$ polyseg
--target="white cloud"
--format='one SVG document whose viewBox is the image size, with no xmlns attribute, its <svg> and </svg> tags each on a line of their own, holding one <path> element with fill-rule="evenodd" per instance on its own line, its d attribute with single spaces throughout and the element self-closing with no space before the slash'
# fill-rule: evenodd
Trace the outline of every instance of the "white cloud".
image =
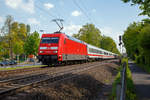
<svg viewBox="0 0 150 100">
<path fill-rule="evenodd" d="M 64 29 L 65 32 L 70 35 L 78 33 L 78 32 L 82 26 L 80 25 L 76 25 L 72 24 L 72 25 L 65 26 Z"/>
<path fill-rule="evenodd" d="M 33 25 L 37 25 L 41 23 L 40 22 L 34 18 L 31 18 L 27 19 L 27 22 Z"/>
<path fill-rule="evenodd" d="M 15 9 L 18 8 L 19 5 L 21 4 L 22 0 L 5 0 L 6 5 L 10 7 Z"/>
<path fill-rule="evenodd" d="M 71 15 L 74 16 L 80 16 L 82 13 L 76 10 L 72 12 Z"/>
<path fill-rule="evenodd" d="M 45 2 L 44 7 L 49 10 L 50 9 L 54 7 L 54 5 L 50 3 L 46 3 Z"/>
<path fill-rule="evenodd" d="M 34 0 L 26 0 L 26 2 L 23 0 L 5 0 L 5 4 L 10 7 L 14 9 L 16 9 L 20 10 L 20 9 L 30 13 L 34 13 Z"/>
<path fill-rule="evenodd" d="M 4 20 L 3 17 L 0 16 L 0 22 L 1 24 Z"/>
</svg>

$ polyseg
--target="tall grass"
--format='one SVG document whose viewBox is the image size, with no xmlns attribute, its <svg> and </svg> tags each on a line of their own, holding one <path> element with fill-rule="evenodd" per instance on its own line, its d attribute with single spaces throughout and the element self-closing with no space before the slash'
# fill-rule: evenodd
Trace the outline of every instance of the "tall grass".
<svg viewBox="0 0 150 100">
<path fill-rule="evenodd" d="M 114 82 L 113 83 L 112 93 L 110 97 L 110 100 L 116 100 L 117 94 L 116 93 L 117 89 L 117 85 L 120 84 L 121 84 L 121 71 L 123 68 L 123 63 L 126 63 L 126 100 L 136 100 L 135 88 L 133 84 L 132 78 L 132 74 L 129 68 L 128 63 L 128 59 L 127 58 L 123 58 L 121 64 L 120 68 L 118 69 L 118 73 L 116 77 Z"/>
<path fill-rule="evenodd" d="M 20 66 L 12 67 L 8 67 L 4 68 L 6 67 L 2 67 L 1 66 L 0 71 L 9 70 L 13 70 L 22 69 L 29 68 L 40 67 L 44 67 L 48 65 L 33 65 L 31 66 Z"/>
</svg>

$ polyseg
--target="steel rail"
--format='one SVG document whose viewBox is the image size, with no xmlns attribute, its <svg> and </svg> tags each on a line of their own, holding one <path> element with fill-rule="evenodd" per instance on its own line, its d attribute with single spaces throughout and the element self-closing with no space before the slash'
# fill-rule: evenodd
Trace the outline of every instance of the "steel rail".
<svg viewBox="0 0 150 100">
<path fill-rule="evenodd" d="M 44 74 L 44 73 L 46 74 L 47 73 L 53 72 L 53 70 L 51 68 L 47 70 L 42 70 L 42 71 L 35 71 L 34 73 L 30 73 L 25 75 L 26 76 L 14 77 L 14 78 L 9 78 L 9 79 L 0 80 L 0 85 L 1 83 L 9 82 L 9 81 L 15 81 L 15 80 L 24 79 L 24 78 L 28 78 L 28 77 L 34 76 L 34 75 L 40 75 L 40 74 Z M 71 65 L 71 66 L 76 68 L 76 66 L 80 66 L 77 64 L 77 65 Z M 69 70 L 70 69 L 70 66 L 68 67 L 65 70 L 67 70 L 68 69 Z M 55 73 L 59 73 L 60 71 L 56 71 Z M 89 64 L 89 63 L 86 63 L 86 65 L 84 64 L 85 67 L 87 64 Z M 61 70 L 64 70 L 64 69 L 61 69 Z M 73 68 L 71 68 L 72 70 Z M 54 73 L 52 73 L 53 75 Z M 37 74 L 37 73 L 39 73 Z M 90 64 L 91 64 L 91 63 Z M 93 63 L 92 63 L 93 64 Z M 60 70 L 60 69 L 59 69 Z"/>
<path fill-rule="evenodd" d="M 15 79 L 15 84 L 13 81 L 11 84 L 11 81 L 8 87 L 7 85 L 5 89 L 5 86 L 4 89 L 0 90 L 0 95 L 3 95 L 9 93 L 13 91 L 27 86 L 31 86 L 31 85 L 39 83 L 50 80 L 52 82 L 59 81 L 57 80 L 62 80 L 66 78 L 73 77 L 74 75 L 72 74 L 83 72 L 81 71 L 85 71 L 98 66 L 105 64 L 106 63 L 99 63 L 101 64 L 91 66 L 91 65 L 86 66 L 82 68 L 82 67 L 77 68 L 68 70 L 67 71 L 63 71 L 52 74 L 52 73 L 50 74 L 46 73 L 42 75 L 41 73 L 41 76 L 39 75 L 32 77 L 33 76 L 26 78 L 28 79 L 23 78 L 26 80 L 22 80 L 22 83 L 21 84 L 19 83 L 18 85 L 17 81 L 20 82 L 21 82 L 21 80 L 17 79 L 16 81 Z"/>
</svg>

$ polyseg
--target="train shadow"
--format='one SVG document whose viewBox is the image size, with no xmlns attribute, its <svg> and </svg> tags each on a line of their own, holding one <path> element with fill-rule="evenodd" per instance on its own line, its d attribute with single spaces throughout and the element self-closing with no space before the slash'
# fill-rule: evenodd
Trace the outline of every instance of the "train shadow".
<svg viewBox="0 0 150 100">
<path fill-rule="evenodd" d="M 102 87 L 104 84 L 101 82 L 97 80 L 93 77 L 89 75 L 85 74 L 80 75 L 76 74 L 66 74 L 66 76 L 71 75 L 69 76 L 74 76 L 74 78 L 67 79 L 62 81 L 56 82 L 55 83 L 47 82 L 47 85 L 43 86 L 41 87 L 43 88 L 37 88 L 36 90 L 29 93 L 23 98 L 20 100 L 96 100 L 100 92 Z"/>
<path fill-rule="evenodd" d="M 70 63 L 68 64 L 59 64 L 53 65 L 55 64 L 51 65 L 46 65 L 39 68 L 48 68 L 57 67 L 61 67 L 73 65 L 78 65 L 83 64 L 85 63 Z"/>
</svg>

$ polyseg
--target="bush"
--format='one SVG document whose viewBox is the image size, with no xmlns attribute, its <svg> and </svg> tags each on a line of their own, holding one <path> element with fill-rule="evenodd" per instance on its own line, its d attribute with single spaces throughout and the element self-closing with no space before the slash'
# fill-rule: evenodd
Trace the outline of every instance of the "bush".
<svg viewBox="0 0 150 100">
<path fill-rule="evenodd" d="M 130 70 L 128 64 L 128 59 L 127 58 L 123 58 L 122 60 L 122 64 L 119 69 L 119 71 L 113 84 L 112 92 L 110 100 L 111 99 L 112 100 L 116 100 L 116 95 L 117 97 L 116 93 L 117 85 L 118 84 L 122 83 L 120 82 L 121 80 L 121 74 L 120 73 L 123 68 L 123 63 L 126 63 L 126 100 L 136 100 L 135 88 L 133 84 L 131 71 Z"/>
</svg>

